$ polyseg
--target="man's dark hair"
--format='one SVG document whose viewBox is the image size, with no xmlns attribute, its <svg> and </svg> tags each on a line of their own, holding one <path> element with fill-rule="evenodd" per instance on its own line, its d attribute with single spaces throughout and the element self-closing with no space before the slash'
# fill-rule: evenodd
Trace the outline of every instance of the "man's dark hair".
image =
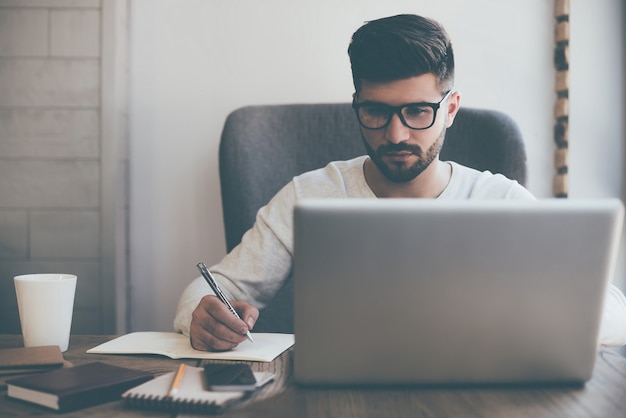
<svg viewBox="0 0 626 418">
<path fill-rule="evenodd" d="M 353 81 L 357 93 L 359 92 L 361 80 L 365 80 L 373 82 L 387 82 L 405 79 L 415 76 L 432 73 L 437 77 L 438 83 L 443 92 L 452 88 L 454 83 L 454 58 L 451 42 L 444 28 L 436 21 L 416 15 L 403 14 L 384 18 L 368 22 L 354 33 L 348 51 L 352 68 Z"/>
</svg>

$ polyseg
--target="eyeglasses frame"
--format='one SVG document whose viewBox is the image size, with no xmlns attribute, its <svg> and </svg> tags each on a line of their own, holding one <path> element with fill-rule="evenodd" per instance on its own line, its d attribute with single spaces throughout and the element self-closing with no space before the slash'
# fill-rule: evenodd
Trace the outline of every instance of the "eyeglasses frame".
<svg viewBox="0 0 626 418">
<path fill-rule="evenodd" d="M 371 130 L 379 130 L 388 127 L 393 117 L 393 114 L 397 114 L 404 126 L 413 130 L 426 130 L 433 126 L 436 120 L 438 110 L 441 108 L 441 104 L 451 95 L 454 89 L 450 89 L 439 102 L 434 103 L 430 102 L 423 102 L 407 103 L 397 106 L 391 106 L 383 103 L 367 101 L 358 103 L 357 104 L 356 99 L 353 100 L 352 105 L 359 123 L 363 128 Z M 414 128 L 408 125 L 402 114 L 402 109 L 409 106 L 427 106 L 433 108 L 433 120 L 429 126 L 421 128 Z M 359 114 L 359 109 L 366 105 L 372 105 L 374 104 L 383 106 L 391 111 L 390 115 L 387 121 L 383 126 L 376 128 L 371 128 L 364 125 L 361 120 Z"/>
</svg>

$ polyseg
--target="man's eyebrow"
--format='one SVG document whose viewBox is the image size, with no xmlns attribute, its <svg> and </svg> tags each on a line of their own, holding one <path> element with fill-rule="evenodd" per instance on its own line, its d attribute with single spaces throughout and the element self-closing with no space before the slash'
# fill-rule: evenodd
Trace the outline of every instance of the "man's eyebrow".
<svg viewBox="0 0 626 418">
<path fill-rule="evenodd" d="M 377 105 L 379 105 L 396 108 L 401 107 L 415 105 L 427 105 L 436 104 L 436 102 L 421 101 L 417 102 L 409 102 L 398 105 L 397 106 L 388 104 L 383 102 L 376 101 L 370 100 L 366 100 L 362 101 L 356 103 L 358 104 Z"/>
<path fill-rule="evenodd" d="M 362 101 L 356 103 L 358 104 L 363 104 L 374 105 L 378 105 L 391 106 L 387 104 L 386 103 L 377 101 L 369 100 L 366 100 Z"/>
</svg>

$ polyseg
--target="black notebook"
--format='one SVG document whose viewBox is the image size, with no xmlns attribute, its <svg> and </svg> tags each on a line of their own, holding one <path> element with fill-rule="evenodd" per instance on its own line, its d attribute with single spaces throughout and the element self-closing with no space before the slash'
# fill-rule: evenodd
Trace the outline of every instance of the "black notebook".
<svg viewBox="0 0 626 418">
<path fill-rule="evenodd" d="M 112 365 L 100 362 L 95 362 L 79 366 L 60 369 L 50 372 L 38 374 L 7 380 L 7 396 L 29 402 L 41 405 L 57 411 L 70 411 L 118 399 L 124 391 L 153 378 L 152 373 Z"/>
<path fill-rule="evenodd" d="M 129 407 L 181 413 L 200 413 L 211 414 L 220 413 L 231 404 L 248 396 L 250 392 L 238 391 L 208 391 L 204 376 L 204 369 L 200 367 L 192 367 L 188 366 L 185 373 L 177 395 L 173 397 L 168 397 L 168 391 L 174 376 L 174 372 L 168 373 L 126 391 L 122 396 L 125 403 Z M 274 374 L 270 372 L 254 372 L 257 387 L 263 386 L 274 378 Z"/>
</svg>

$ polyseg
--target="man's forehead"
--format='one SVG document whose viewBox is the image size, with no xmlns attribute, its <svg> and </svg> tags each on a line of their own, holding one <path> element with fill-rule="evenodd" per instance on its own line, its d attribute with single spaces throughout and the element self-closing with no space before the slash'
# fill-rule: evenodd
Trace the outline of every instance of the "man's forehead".
<svg viewBox="0 0 626 418">
<path fill-rule="evenodd" d="M 374 82 L 366 80 L 361 81 L 358 97 L 359 101 L 376 101 L 394 105 L 406 103 L 439 100 L 441 92 L 436 77 L 431 73 L 413 77 L 406 79 L 387 82 Z"/>
</svg>

